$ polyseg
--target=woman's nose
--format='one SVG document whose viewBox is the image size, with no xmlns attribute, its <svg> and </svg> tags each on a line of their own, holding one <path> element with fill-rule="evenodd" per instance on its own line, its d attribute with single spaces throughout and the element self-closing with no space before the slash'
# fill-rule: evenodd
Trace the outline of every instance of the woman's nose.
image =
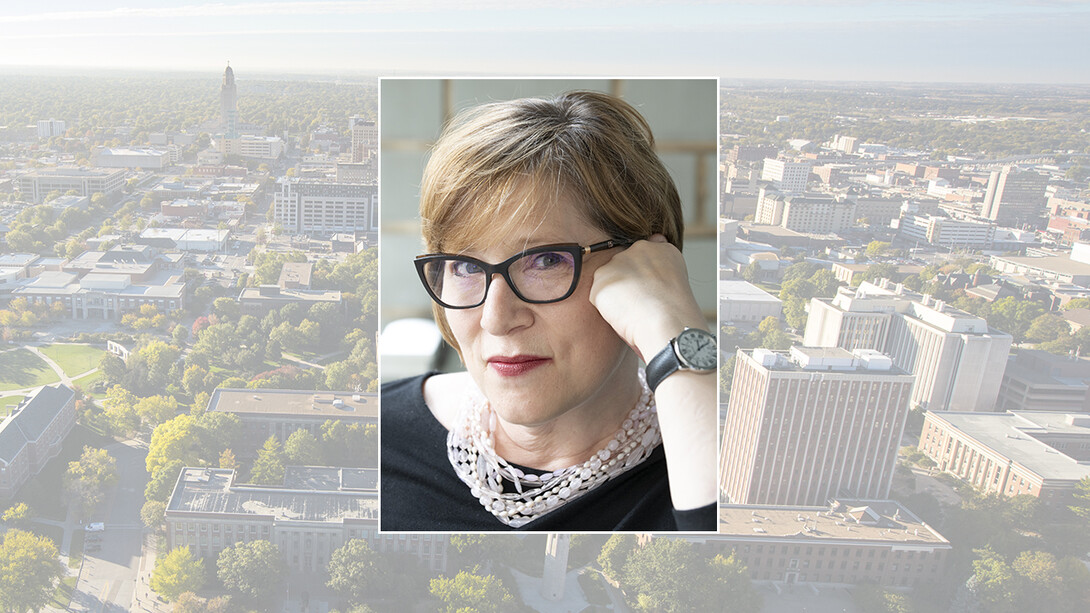
<svg viewBox="0 0 1090 613">
<path fill-rule="evenodd" d="M 495 274 L 490 282 L 485 300 L 482 306 L 481 323 L 482 329 L 492 335 L 502 335 L 527 325 L 533 321 L 533 315 L 529 304 L 520 299 L 501 275 Z"/>
</svg>

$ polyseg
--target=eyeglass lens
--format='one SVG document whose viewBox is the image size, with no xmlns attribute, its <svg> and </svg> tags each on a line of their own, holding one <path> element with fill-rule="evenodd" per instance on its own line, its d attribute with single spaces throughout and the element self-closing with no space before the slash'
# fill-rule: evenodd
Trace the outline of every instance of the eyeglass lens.
<svg viewBox="0 0 1090 613">
<path fill-rule="evenodd" d="M 509 263 L 507 267 L 507 277 L 518 295 L 525 300 L 539 302 L 561 299 L 570 291 L 575 281 L 575 254 L 565 251 L 537 251 L 525 254 Z M 474 260 L 452 256 L 430 260 L 425 265 L 425 278 L 431 290 L 443 303 L 455 307 L 473 306 L 483 302 L 491 276 Z"/>
</svg>

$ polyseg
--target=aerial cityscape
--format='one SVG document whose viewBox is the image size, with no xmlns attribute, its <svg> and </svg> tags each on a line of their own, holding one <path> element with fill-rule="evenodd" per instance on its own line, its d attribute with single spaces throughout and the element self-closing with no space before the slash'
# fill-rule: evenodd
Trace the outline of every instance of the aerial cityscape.
<svg viewBox="0 0 1090 613">
<path fill-rule="evenodd" d="M 452 611 L 1020 612 L 1090 610 L 1090 354 L 1090 246 L 1090 87 L 1083 63 L 1090 9 L 1075 2 L 925 3 L 929 21 L 901 3 L 781 2 L 787 11 L 729 2 L 676 13 L 678 28 L 663 33 L 668 3 L 643 2 L 615 28 L 612 2 L 570 3 L 526 15 L 487 0 L 458 10 L 413 2 L 407 14 L 361 2 L 166 3 L 155 7 L 18 6 L 0 19 L 0 234 L 0 609 L 17 611 L 282 612 Z M 687 246 L 714 251 L 718 269 L 719 411 L 719 534 L 419 534 L 379 532 L 378 389 L 394 369 L 379 346 L 398 321 L 431 313 L 379 309 L 379 242 L 417 229 L 381 221 L 379 78 L 409 73 L 614 75 L 617 90 L 640 75 L 719 75 L 719 155 L 694 162 L 691 190 L 707 205 L 687 219 Z M 434 352 L 403 365 L 408 371 L 458 357 L 435 336 Z M 431 143 L 406 139 L 391 151 L 425 153 Z M 579 37 L 564 30 L 577 17 L 586 29 Z M 715 173 L 716 194 L 699 187 Z"/>
</svg>

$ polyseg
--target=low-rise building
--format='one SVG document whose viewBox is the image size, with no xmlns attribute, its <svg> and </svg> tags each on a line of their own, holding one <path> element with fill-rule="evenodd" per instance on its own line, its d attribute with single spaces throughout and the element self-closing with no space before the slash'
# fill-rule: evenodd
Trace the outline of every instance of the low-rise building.
<svg viewBox="0 0 1090 613">
<path fill-rule="evenodd" d="M 11 498 L 25 482 L 39 473 L 48 461 L 59 453 L 65 438 L 76 422 L 75 392 L 65 385 L 46 386 L 22 400 L 0 424 L 0 499 Z"/>
<path fill-rule="evenodd" d="M 782 301 L 776 297 L 748 282 L 737 279 L 720 280 L 718 286 L 720 311 L 719 317 L 722 322 L 759 322 L 768 317 L 780 317 L 782 310 Z"/>
<path fill-rule="evenodd" d="M 322 425 L 328 420 L 337 420 L 348 423 L 377 424 L 378 402 L 377 395 L 373 393 L 264 389 L 257 390 L 243 389 L 217 388 L 210 398 L 207 411 L 233 413 L 241 419 L 245 441 L 262 441 L 273 435 L 283 442 L 296 430 L 307 430 L 320 438 Z"/>
<path fill-rule="evenodd" d="M 122 169 L 112 170 L 83 168 L 79 167 L 61 167 L 59 168 L 46 168 L 34 170 L 19 177 L 19 190 L 23 197 L 35 203 L 41 203 L 49 193 L 56 191 L 64 194 L 73 189 L 81 196 L 89 197 L 98 192 L 108 195 L 118 192 L 124 187 L 126 171 Z"/>
<path fill-rule="evenodd" d="M 1090 413 L 1090 358 L 1057 355 L 1041 350 L 1021 349 L 1010 357 L 1002 381 L 996 405 L 998 410 L 1064 411 Z"/>
<path fill-rule="evenodd" d="M 1044 504 L 1051 506 L 1068 504 L 1077 482 L 1090 475 L 1090 415 L 1059 412 L 1042 412 L 971 413 L 949 412 L 939 413 L 927 411 L 918 448 L 936 462 L 938 469 L 949 472 L 985 492 L 1009 496 L 1027 494 L 1040 498 Z"/>
<path fill-rule="evenodd" d="M 378 534 L 377 470 L 317 467 L 288 467 L 283 486 L 264 486 L 240 483 L 234 470 L 225 469 L 183 468 L 166 507 L 167 540 L 170 548 L 188 547 L 196 556 L 213 559 L 224 549 L 240 542 L 267 540 L 276 545 L 290 569 L 302 572 L 315 572 L 325 568 L 333 552 L 352 539 L 363 539 L 377 552 L 403 552 L 417 556 L 423 566 L 434 572 L 445 571 L 448 539 L 447 534 Z"/>
<path fill-rule="evenodd" d="M 769 584 L 805 584 L 824 587 L 847 587 L 868 581 L 889 588 L 920 588 L 941 580 L 949 564 L 952 546 L 946 538 L 895 501 L 834 499 L 822 506 L 722 505 L 719 511 L 719 535 L 683 537 L 709 549 L 710 554 L 735 554 L 746 566 L 754 582 Z"/>
<path fill-rule="evenodd" d="M 295 303 L 300 304 L 307 308 L 314 304 L 323 303 L 331 303 L 342 307 L 343 303 L 341 292 L 337 290 L 317 290 L 283 289 L 277 285 L 263 285 L 258 287 L 244 288 L 239 295 L 238 300 L 243 314 L 249 314 L 262 317 L 270 311 L 279 309 L 285 305 Z"/>
</svg>

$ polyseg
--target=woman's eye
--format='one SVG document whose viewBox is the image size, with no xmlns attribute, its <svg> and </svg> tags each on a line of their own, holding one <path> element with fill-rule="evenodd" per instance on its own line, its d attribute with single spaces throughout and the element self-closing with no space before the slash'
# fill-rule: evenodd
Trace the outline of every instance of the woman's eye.
<svg viewBox="0 0 1090 613">
<path fill-rule="evenodd" d="M 474 263 L 465 261 L 455 261 L 451 263 L 451 270 L 454 275 L 464 277 L 479 274 L 482 272 L 480 266 Z"/>
<path fill-rule="evenodd" d="M 541 270 L 554 268 L 565 265 L 569 262 L 569 258 L 568 254 L 561 252 L 545 252 L 532 255 L 530 261 L 530 268 Z"/>
</svg>

